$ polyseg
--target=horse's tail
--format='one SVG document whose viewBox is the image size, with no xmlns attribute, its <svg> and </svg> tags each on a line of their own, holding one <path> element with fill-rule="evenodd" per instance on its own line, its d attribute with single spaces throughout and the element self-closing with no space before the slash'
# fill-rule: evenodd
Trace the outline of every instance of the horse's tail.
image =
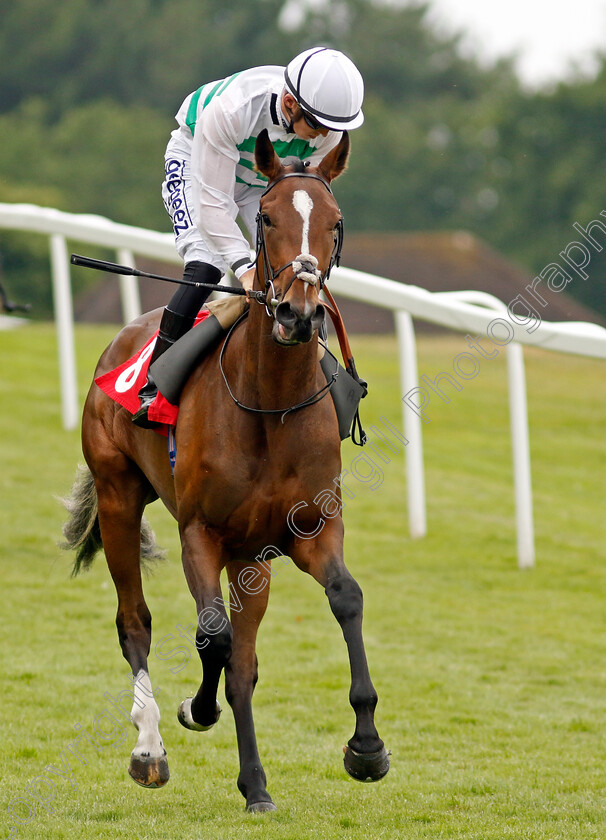
<svg viewBox="0 0 606 840">
<path fill-rule="evenodd" d="M 98 499 L 93 476 L 87 466 L 79 466 L 70 496 L 60 500 L 68 512 L 70 517 L 63 527 L 62 532 L 65 539 L 59 546 L 64 549 L 77 551 L 72 571 L 72 576 L 77 576 L 81 570 L 90 568 L 98 551 L 103 548 L 98 516 Z M 165 552 L 157 546 L 154 533 L 144 517 L 141 523 L 141 562 L 165 559 Z"/>
</svg>

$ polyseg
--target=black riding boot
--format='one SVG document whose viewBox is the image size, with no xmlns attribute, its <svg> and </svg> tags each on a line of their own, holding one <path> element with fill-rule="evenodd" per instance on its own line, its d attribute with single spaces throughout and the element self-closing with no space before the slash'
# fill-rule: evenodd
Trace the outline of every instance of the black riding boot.
<svg viewBox="0 0 606 840">
<path fill-rule="evenodd" d="M 190 330 L 200 309 L 211 293 L 209 289 L 184 284 L 177 290 L 164 310 L 160 326 L 160 331 L 150 361 L 149 367 L 180 338 Z M 154 428 L 157 424 L 148 419 L 148 409 L 156 398 L 158 389 L 149 371 L 147 381 L 139 393 L 141 405 L 138 411 L 133 415 L 132 422 L 143 428 Z M 182 278 L 191 282 L 218 284 L 221 278 L 221 270 L 210 264 L 196 261 L 186 264 Z"/>
<path fill-rule="evenodd" d="M 150 360 L 149 367 L 183 335 L 190 330 L 194 323 L 195 317 L 181 315 L 172 311 L 167 306 L 163 313 L 159 333 Z M 147 381 L 138 394 L 141 402 L 140 407 L 132 418 L 132 422 L 143 428 L 153 428 L 158 425 L 148 419 L 148 409 L 157 397 L 158 390 L 151 374 L 148 369 Z"/>
</svg>

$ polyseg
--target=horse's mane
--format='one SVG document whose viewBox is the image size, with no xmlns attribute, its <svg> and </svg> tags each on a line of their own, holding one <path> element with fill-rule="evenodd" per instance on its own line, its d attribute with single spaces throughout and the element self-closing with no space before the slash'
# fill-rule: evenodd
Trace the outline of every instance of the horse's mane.
<svg viewBox="0 0 606 840">
<path fill-rule="evenodd" d="M 283 165 L 294 173 L 298 174 L 305 173 L 309 165 L 309 161 L 304 161 L 298 158 L 294 157 L 288 157 L 283 160 Z"/>
<path fill-rule="evenodd" d="M 282 164 L 284 167 L 289 169 L 293 173 L 300 174 L 306 172 L 309 166 L 310 161 L 304 161 L 294 156 L 290 156 L 283 159 Z M 253 166 L 255 172 L 260 172 L 255 162 L 254 168 Z"/>
</svg>

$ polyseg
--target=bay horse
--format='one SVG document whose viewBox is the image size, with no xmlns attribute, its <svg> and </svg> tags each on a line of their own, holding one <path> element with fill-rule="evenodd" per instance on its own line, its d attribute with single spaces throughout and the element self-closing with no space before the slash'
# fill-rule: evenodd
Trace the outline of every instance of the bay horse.
<svg viewBox="0 0 606 840">
<path fill-rule="evenodd" d="M 178 522 L 184 572 L 197 609 L 196 642 L 202 664 L 203 680 L 195 696 L 182 701 L 177 718 L 189 730 L 202 731 L 214 726 L 221 712 L 216 698 L 220 674 L 225 671 L 225 692 L 235 718 L 240 765 L 237 783 L 250 812 L 275 810 L 258 753 L 252 713 L 252 697 L 257 678 L 256 635 L 267 606 L 271 570 L 267 548 L 275 547 L 323 586 L 331 609 L 341 627 L 348 650 L 351 673 L 350 702 L 355 712 L 355 731 L 344 750 L 346 772 L 363 782 L 381 779 L 389 769 L 389 756 L 373 722 L 377 696 L 369 674 L 362 635 L 362 591 L 344 564 L 340 487 L 340 440 L 335 407 L 326 394 L 326 380 L 318 363 L 318 330 L 326 314 L 319 294 L 340 242 L 342 217 L 329 183 L 345 170 L 350 149 L 347 133 L 315 169 L 281 164 L 265 131 L 256 141 L 256 168 L 269 179 L 260 203 L 255 290 L 262 293 L 263 305 L 251 298 L 248 317 L 230 334 L 229 343 L 216 348 L 198 364 L 182 392 L 176 434 L 177 456 L 172 477 L 165 437 L 132 424 L 130 414 L 111 400 L 93 382 L 83 410 L 82 441 L 86 467 L 67 504 L 72 516 L 64 529 L 69 547 L 79 549 L 74 571 L 89 564 L 102 546 L 118 594 L 117 625 L 120 646 L 133 674 L 133 702 L 131 718 L 139 733 L 128 770 L 135 782 L 150 788 L 163 786 L 169 778 L 167 758 L 158 726 L 160 716 L 148 670 L 152 619 L 143 594 L 141 572 L 143 509 L 159 497 Z M 118 367 L 158 330 L 159 309 L 126 325 L 101 356 L 94 377 Z M 227 570 L 230 593 L 230 617 L 220 589 L 221 570 Z"/>
</svg>

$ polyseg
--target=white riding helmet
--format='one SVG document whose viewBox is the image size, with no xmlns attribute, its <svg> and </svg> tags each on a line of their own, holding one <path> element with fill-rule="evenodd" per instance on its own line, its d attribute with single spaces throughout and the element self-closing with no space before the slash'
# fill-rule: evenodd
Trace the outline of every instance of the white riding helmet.
<svg viewBox="0 0 606 840">
<path fill-rule="evenodd" d="M 364 86 L 361 74 L 352 61 L 340 51 L 324 47 L 316 47 L 305 51 L 293 59 L 285 69 L 285 80 L 286 86 L 303 110 L 315 117 L 319 123 L 332 130 L 352 130 L 362 125 L 364 118 L 361 108 L 364 94 Z"/>
</svg>

